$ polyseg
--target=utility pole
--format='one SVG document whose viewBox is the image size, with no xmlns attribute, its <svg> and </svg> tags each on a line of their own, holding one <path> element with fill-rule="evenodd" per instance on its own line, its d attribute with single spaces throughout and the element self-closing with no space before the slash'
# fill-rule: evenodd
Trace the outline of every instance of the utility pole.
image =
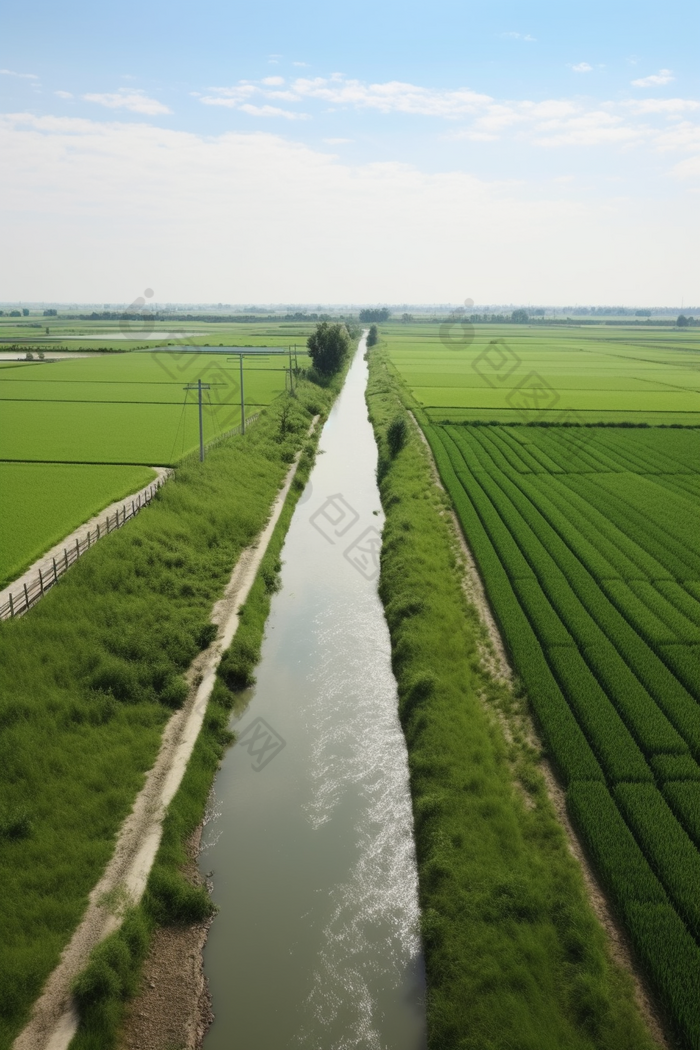
<svg viewBox="0 0 700 1050">
<path fill-rule="evenodd" d="M 210 384 L 203 384 L 200 378 L 196 384 L 189 384 L 183 388 L 184 390 L 196 389 L 198 392 L 199 431 L 200 457 L 200 462 L 204 462 L 203 421 L 202 390 L 210 390 Z"/>
<path fill-rule="evenodd" d="M 245 423 L 244 400 L 244 387 L 243 364 L 243 354 L 239 354 L 240 376 L 241 406 L 241 434 L 245 435 Z"/>
</svg>

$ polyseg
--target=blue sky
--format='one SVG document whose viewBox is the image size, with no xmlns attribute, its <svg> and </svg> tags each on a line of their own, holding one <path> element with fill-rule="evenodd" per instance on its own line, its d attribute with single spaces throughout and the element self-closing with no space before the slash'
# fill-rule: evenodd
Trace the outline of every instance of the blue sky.
<svg viewBox="0 0 700 1050">
<path fill-rule="evenodd" d="M 0 299 L 132 299 L 145 281 L 163 301 L 303 302 L 328 301 L 503 302 L 669 304 L 700 301 L 694 250 L 700 194 L 700 88 L 697 3 L 503 3 L 499 4 L 359 2 L 345 6 L 315 3 L 58 5 L 31 2 L 6 8 L 0 23 L 3 165 L 2 221 L 13 260 L 1 276 Z"/>
</svg>

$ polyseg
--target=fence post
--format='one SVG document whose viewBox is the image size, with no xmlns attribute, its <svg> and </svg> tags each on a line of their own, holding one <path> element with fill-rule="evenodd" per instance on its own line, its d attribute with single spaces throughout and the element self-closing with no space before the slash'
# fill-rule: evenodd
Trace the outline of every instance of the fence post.
<svg viewBox="0 0 700 1050">
<path fill-rule="evenodd" d="M 79 558 L 80 554 L 79 538 L 77 536 L 76 538 L 76 557 Z"/>
<path fill-rule="evenodd" d="M 132 499 L 132 517 L 135 516 L 135 509 L 134 502 Z"/>
<path fill-rule="evenodd" d="M 29 607 L 29 599 L 27 587 L 26 583 L 25 582 L 23 586 L 24 588 L 25 602 L 26 608 L 28 611 Z"/>
<path fill-rule="evenodd" d="M 56 561 L 55 557 L 51 560 L 53 560 L 54 578 L 54 582 L 57 582 L 57 568 Z"/>
<path fill-rule="evenodd" d="M 10 612 L 11 618 L 14 618 L 14 614 L 13 597 L 11 592 L 10 591 L 9 596 Z"/>
<path fill-rule="evenodd" d="M 68 549 L 64 548 L 64 557 L 65 569 L 67 570 L 69 566 L 68 556 L 67 554 L 67 550 Z"/>
<path fill-rule="evenodd" d="M 40 588 L 41 596 L 43 596 L 44 595 L 43 576 L 41 568 L 39 568 L 39 576 Z"/>
<path fill-rule="evenodd" d="M 97 528 L 97 538 L 99 541 L 100 537 L 100 526 L 98 521 L 96 528 Z"/>
</svg>

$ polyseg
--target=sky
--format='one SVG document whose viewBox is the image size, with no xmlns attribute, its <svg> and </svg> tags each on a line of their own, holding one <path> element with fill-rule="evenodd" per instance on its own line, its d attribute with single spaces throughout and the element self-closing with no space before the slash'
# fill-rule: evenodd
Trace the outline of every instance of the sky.
<svg viewBox="0 0 700 1050">
<path fill-rule="evenodd" d="M 151 287 L 159 303 L 438 303 L 665 306 L 700 304 L 698 253 L 700 197 L 700 5 L 685 0 L 494 3 L 355 0 L 353 4 L 201 1 L 109 4 L 15 0 L 0 13 L 0 301 L 129 302 Z"/>
</svg>

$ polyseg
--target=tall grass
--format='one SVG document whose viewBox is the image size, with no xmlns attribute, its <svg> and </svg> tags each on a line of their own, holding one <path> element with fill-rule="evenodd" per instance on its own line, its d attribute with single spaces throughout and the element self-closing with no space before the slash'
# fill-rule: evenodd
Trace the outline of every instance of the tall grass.
<svg viewBox="0 0 700 1050">
<path fill-rule="evenodd" d="M 380 586 L 392 640 L 393 665 L 399 688 L 400 715 L 408 746 L 428 990 L 428 1039 L 430 1050 L 641 1050 L 655 1045 L 637 1012 L 631 979 L 612 962 L 604 934 L 587 900 L 583 879 L 550 802 L 539 767 L 540 755 L 528 744 L 522 696 L 495 681 L 483 668 L 479 648 L 488 645 L 476 611 L 467 604 L 461 584 L 463 567 L 446 520 L 447 497 L 434 486 L 420 436 L 410 431 L 402 449 L 390 449 L 388 430 L 405 411 L 380 353 L 371 352 L 368 403 L 380 450 L 378 476 L 386 516 Z M 501 727 L 503 718 L 511 725 L 508 738 Z"/>
<path fill-rule="evenodd" d="M 138 992 L 141 968 L 153 929 L 159 925 L 186 925 L 200 922 L 214 912 L 212 902 L 204 889 L 193 885 L 181 874 L 187 858 L 184 844 L 202 821 L 210 788 L 226 746 L 235 738 L 226 727 L 238 693 L 254 682 L 254 667 L 258 662 L 272 594 L 276 591 L 281 567 L 279 557 L 294 509 L 312 467 L 315 448 L 320 432 L 320 426 L 311 440 L 305 443 L 293 484 L 248 597 L 239 614 L 239 627 L 230 648 L 222 656 L 206 717 L 183 781 L 169 808 L 164 822 L 162 840 L 141 904 L 127 916 L 121 928 L 92 952 L 88 965 L 75 983 L 74 990 L 80 1016 L 79 1030 L 71 1045 L 71 1050 L 111 1050 L 116 1044 L 126 1001 Z"/>
<path fill-rule="evenodd" d="M 210 451 L 204 464 L 183 465 L 146 512 L 92 549 L 25 618 L 0 624 L 0 885 L 0 1049 L 5 1050 L 26 1021 L 32 1005 L 86 907 L 87 898 L 112 853 L 115 837 L 156 755 L 164 722 L 188 694 L 182 673 L 212 638 L 211 607 L 221 594 L 240 551 L 258 535 L 294 454 L 304 445 L 311 416 L 326 409 L 335 394 L 302 382 L 281 427 L 282 402 L 269 407 L 244 438 L 237 437 Z M 174 860 L 182 854 L 181 831 L 191 825 L 203 804 L 226 737 L 226 713 L 215 701 L 187 774 L 181 800 L 168 818 L 161 856 L 149 889 L 149 910 L 129 920 L 123 936 L 101 948 L 103 980 L 120 996 L 115 979 L 128 983 L 150 923 L 195 914 L 202 906 L 177 883 Z M 83 987 L 83 1003 L 90 1001 L 90 988 Z"/>
</svg>

